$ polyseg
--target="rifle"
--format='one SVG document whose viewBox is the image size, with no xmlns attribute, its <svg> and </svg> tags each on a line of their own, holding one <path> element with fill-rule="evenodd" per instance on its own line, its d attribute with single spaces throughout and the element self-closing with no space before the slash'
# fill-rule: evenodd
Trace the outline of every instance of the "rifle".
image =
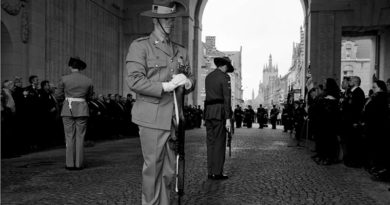
<svg viewBox="0 0 390 205">
<path fill-rule="evenodd" d="M 174 91 L 174 100 L 176 116 L 176 120 L 175 133 L 177 139 L 176 140 L 175 150 L 176 156 L 176 170 L 175 191 L 178 195 L 178 204 L 180 205 L 181 203 L 181 198 L 184 194 L 184 188 L 185 166 L 185 158 L 184 154 L 185 136 L 185 120 L 183 112 L 183 110 L 181 109 L 184 102 L 184 88 L 185 87 L 181 86 Z"/>
<path fill-rule="evenodd" d="M 179 86 L 181 87 L 176 88 L 174 92 L 173 91 L 176 119 L 175 127 L 176 143 L 175 149 L 176 155 L 176 173 L 175 191 L 178 195 L 178 205 L 182 204 L 181 203 L 181 198 L 184 194 L 185 167 L 185 151 L 184 153 L 185 147 L 185 119 L 183 111 L 185 92 L 184 86 Z M 183 65 L 182 62 L 178 62 L 182 65 L 179 66 L 179 73 L 184 73 L 187 77 L 191 74 L 189 69 L 189 65 Z"/>
</svg>

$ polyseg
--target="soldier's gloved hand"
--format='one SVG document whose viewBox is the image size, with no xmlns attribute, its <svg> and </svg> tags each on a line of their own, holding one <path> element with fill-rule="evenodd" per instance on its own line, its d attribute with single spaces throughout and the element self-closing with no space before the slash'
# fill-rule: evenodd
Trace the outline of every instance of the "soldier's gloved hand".
<svg viewBox="0 0 390 205">
<path fill-rule="evenodd" d="M 226 119 L 226 125 L 225 126 L 227 131 L 230 132 L 231 130 L 231 124 L 230 119 Z"/>
<path fill-rule="evenodd" d="M 188 80 L 186 76 L 183 74 L 176 74 L 178 75 L 173 75 L 173 79 L 170 81 L 179 86 L 184 85 L 185 85 Z"/>
<path fill-rule="evenodd" d="M 185 90 L 186 88 L 187 90 L 191 88 L 192 87 L 192 83 L 191 80 L 187 79 L 184 85 L 185 86 Z"/>
<path fill-rule="evenodd" d="M 171 81 L 169 82 L 163 82 L 162 85 L 164 92 L 170 92 L 174 91 L 176 87 L 177 87 L 179 86 L 175 84 Z"/>
</svg>

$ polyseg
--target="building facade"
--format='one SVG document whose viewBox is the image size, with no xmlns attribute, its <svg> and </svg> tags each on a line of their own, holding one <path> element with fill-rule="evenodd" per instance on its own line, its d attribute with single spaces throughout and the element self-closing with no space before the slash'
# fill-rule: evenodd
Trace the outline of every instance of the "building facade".
<svg viewBox="0 0 390 205">
<path fill-rule="evenodd" d="M 360 86 L 363 90 L 367 96 L 369 91 L 372 87 L 373 77 L 375 74 L 375 70 L 374 65 L 372 62 L 372 55 L 375 51 L 374 47 L 372 43 L 372 39 L 359 39 L 355 40 L 343 40 L 342 43 L 341 54 L 342 52 L 341 65 L 341 81 L 344 76 L 359 76 L 361 79 L 361 84 Z"/>
</svg>

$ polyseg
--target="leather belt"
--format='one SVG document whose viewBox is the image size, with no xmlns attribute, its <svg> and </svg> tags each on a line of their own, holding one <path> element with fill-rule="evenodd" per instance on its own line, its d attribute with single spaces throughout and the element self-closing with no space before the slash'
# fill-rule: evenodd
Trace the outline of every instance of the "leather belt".
<svg viewBox="0 0 390 205">
<path fill-rule="evenodd" d="M 224 100 L 222 99 L 217 99 L 213 100 L 205 101 L 205 105 L 209 105 L 220 104 L 224 104 Z"/>
<path fill-rule="evenodd" d="M 65 98 L 68 102 L 69 109 L 72 109 L 72 107 L 71 103 L 74 102 L 83 102 L 87 101 L 83 98 L 79 98 L 67 97 Z"/>
</svg>

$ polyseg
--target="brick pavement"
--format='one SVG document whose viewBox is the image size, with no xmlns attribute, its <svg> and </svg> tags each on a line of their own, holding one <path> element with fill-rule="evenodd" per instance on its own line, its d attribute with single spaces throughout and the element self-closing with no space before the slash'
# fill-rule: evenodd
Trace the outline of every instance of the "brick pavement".
<svg viewBox="0 0 390 205">
<path fill-rule="evenodd" d="M 206 160 L 205 129 L 197 129 L 188 131 L 186 141 L 186 194 L 183 198 L 184 204 L 236 205 L 241 204 L 367 204 L 390 204 L 390 193 L 388 189 L 390 185 L 370 180 L 369 175 L 361 169 L 348 168 L 341 164 L 326 166 L 316 165 L 310 158 L 311 153 L 307 148 L 300 149 L 286 146 L 291 140 L 288 134 L 283 133 L 281 129 L 273 130 L 267 128 L 260 130 L 255 127 L 251 129 L 243 128 L 237 129 L 232 143 L 233 147 L 232 158 L 226 157 L 225 171 L 230 178 L 224 181 L 214 181 L 206 179 Z M 2 160 L 1 181 L 2 204 L 140 204 L 140 200 L 142 156 L 138 138 L 106 142 L 97 144 L 93 147 L 86 148 L 86 164 L 87 168 L 81 171 L 68 171 L 64 169 L 64 149 L 59 149 L 26 155 L 18 158 Z"/>
</svg>

